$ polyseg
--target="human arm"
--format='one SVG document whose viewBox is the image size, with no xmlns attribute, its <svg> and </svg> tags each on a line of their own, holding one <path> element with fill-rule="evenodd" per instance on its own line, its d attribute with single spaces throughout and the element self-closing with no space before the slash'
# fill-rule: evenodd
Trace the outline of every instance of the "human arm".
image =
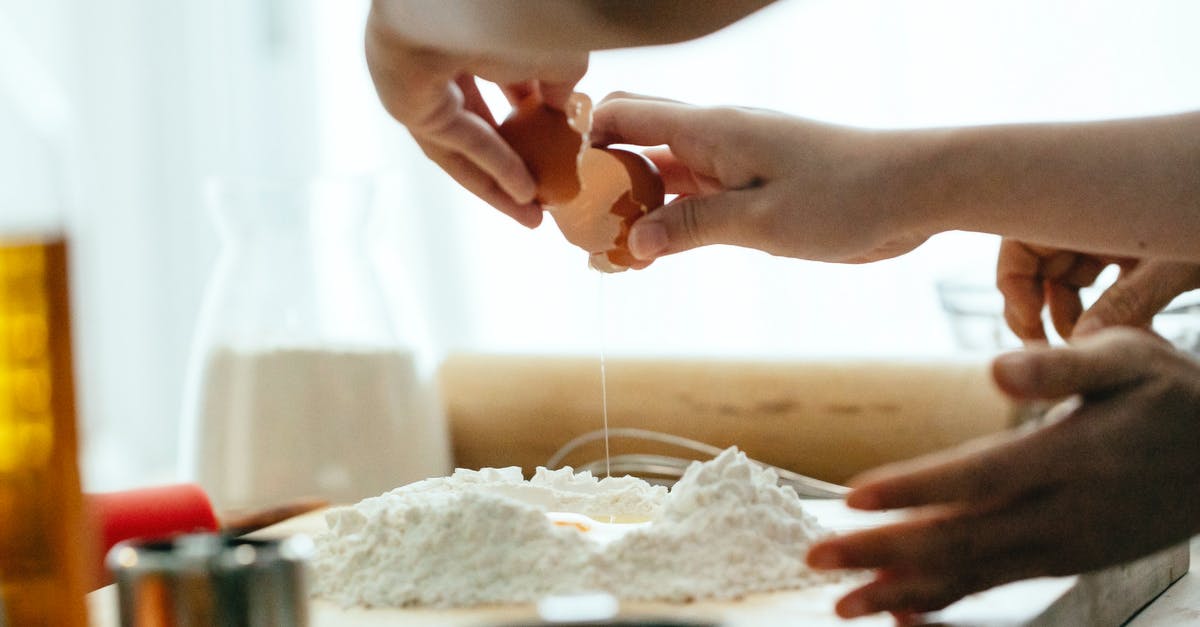
<svg viewBox="0 0 1200 627">
<path fill-rule="evenodd" d="M 880 468 L 852 480 L 848 505 L 863 509 L 914 508 L 906 521 L 822 541 L 810 550 L 807 561 L 816 568 L 874 568 L 875 580 L 847 594 L 836 607 L 844 617 L 887 611 L 906 613 L 937 610 L 973 592 L 1028 577 L 1079 573 L 1127 561 L 1184 540 L 1200 531 L 1200 503 L 1194 497 L 1200 486 L 1200 364 L 1143 330 L 1111 329 L 1082 340 L 1072 347 L 1032 349 L 999 357 L 993 366 L 996 381 L 1005 392 L 1017 399 L 1053 399 L 1079 393 L 1080 403 L 1060 418 L 1033 432 L 995 436 L 954 450 Z"/>
<path fill-rule="evenodd" d="M 648 3 L 596 0 L 377 0 L 372 3 L 365 34 L 366 61 L 381 101 L 388 113 L 407 127 L 425 154 L 469 191 L 526 226 L 538 226 L 543 211 L 534 201 L 536 183 L 521 159 L 496 131 L 496 121 L 476 86 L 476 77 L 499 84 L 513 104 L 531 95 L 561 109 L 587 67 L 589 49 L 678 41 L 713 31 L 767 4 L 767 0 L 743 0 L 695 5 L 685 0 L 665 0 Z"/>
<path fill-rule="evenodd" d="M 1052 324 L 1063 339 L 1091 333 L 1105 327 L 1118 325 L 1148 327 L 1154 316 L 1181 293 L 1200 288 L 1200 264 L 1180 262 L 1111 257 L 1033 245 L 1006 238 L 1001 244 L 997 269 L 997 284 L 1005 299 L 1005 318 L 1010 328 L 1024 341 L 1043 342 L 1047 339 L 1041 317 L 1043 307 L 1050 312 Z M 1078 290 L 1092 284 L 1103 269 L 1112 263 L 1121 267 L 1120 277 L 1085 311 Z"/>
<path fill-rule="evenodd" d="M 708 109 L 620 94 L 596 109 L 593 137 L 601 141 L 669 147 L 649 153 L 663 171 L 669 193 L 692 193 L 638 221 L 630 236 L 631 250 L 643 259 L 715 243 L 735 244 L 800 258 L 846 262 L 872 260 L 905 252 L 932 234 L 955 229 L 994 233 L 1045 246 L 1095 251 L 1099 254 L 1200 262 L 1195 236 L 1200 226 L 1200 112 L 1116 121 L 911 130 L 866 130 L 826 124 L 768 112 L 729 108 Z M 706 188 L 687 184 L 703 180 Z"/>
<path fill-rule="evenodd" d="M 675 43 L 706 35 L 735 22 L 769 4 L 774 0 L 724 0 L 720 2 L 695 2 L 691 0 L 656 0 L 649 2 L 631 2 L 626 0 L 413 0 L 374 0 L 372 7 L 373 17 L 390 27 L 397 35 L 418 46 L 478 54 L 508 55 L 517 52 L 586 52 L 594 50 Z"/>
</svg>

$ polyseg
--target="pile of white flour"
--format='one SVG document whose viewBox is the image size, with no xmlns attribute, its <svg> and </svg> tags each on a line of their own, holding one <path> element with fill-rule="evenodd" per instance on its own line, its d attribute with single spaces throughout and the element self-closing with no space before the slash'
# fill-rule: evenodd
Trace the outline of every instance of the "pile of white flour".
<svg viewBox="0 0 1200 627">
<path fill-rule="evenodd" d="M 452 476 L 414 483 L 326 514 L 330 531 L 316 538 L 314 594 L 346 605 L 454 607 L 529 602 L 548 595 L 604 591 L 623 599 L 675 601 L 736 598 L 749 593 L 798 588 L 834 580 L 832 576 L 813 572 L 803 562 L 808 545 L 829 533 L 804 511 L 793 488 L 778 486 L 776 473 L 755 464 L 733 447 L 706 463 L 694 463 L 670 491 L 631 477 L 595 479 L 591 474 L 540 468 L 532 479 L 525 482 L 517 468 L 456 471 Z M 601 521 L 650 520 L 605 543 L 574 527 L 553 524 L 546 512 L 574 512 Z"/>
</svg>

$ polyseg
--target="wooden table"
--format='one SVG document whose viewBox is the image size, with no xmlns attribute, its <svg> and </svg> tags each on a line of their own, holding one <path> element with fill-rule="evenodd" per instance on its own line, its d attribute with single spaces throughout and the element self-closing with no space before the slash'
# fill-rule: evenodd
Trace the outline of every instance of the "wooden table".
<svg viewBox="0 0 1200 627">
<path fill-rule="evenodd" d="M 1184 624 L 1200 620 L 1200 576 L 1185 576 L 1189 563 L 1188 546 L 1181 546 L 1125 565 L 1077 577 L 1047 578 L 1014 583 L 969 597 L 942 612 L 927 616 L 927 624 L 966 627 L 998 627 L 1070 625 L 1120 625 L 1150 603 L 1130 624 L 1135 627 L 1151 627 Z M 736 602 L 702 602 L 683 605 L 644 603 L 622 605 L 622 612 L 627 615 L 701 619 L 728 627 L 769 627 L 773 625 L 845 625 L 832 614 L 833 603 L 851 584 L 831 584 L 798 591 L 758 595 Z M 535 609 L 525 606 L 456 610 L 345 609 L 317 599 L 312 604 L 312 627 L 400 627 L 434 625 L 486 626 L 537 619 Z M 855 513 L 837 501 L 812 501 L 805 504 L 826 525 L 844 531 L 877 525 L 885 521 L 888 515 Z M 111 587 L 93 593 L 89 598 L 93 627 L 116 627 L 116 591 Z M 322 514 L 313 513 L 260 532 L 261 537 L 279 537 L 299 532 L 316 533 L 325 529 Z M 893 625 L 890 617 L 878 616 L 854 621 L 855 626 Z M 1167 593 L 1154 600 L 1166 588 Z"/>
</svg>

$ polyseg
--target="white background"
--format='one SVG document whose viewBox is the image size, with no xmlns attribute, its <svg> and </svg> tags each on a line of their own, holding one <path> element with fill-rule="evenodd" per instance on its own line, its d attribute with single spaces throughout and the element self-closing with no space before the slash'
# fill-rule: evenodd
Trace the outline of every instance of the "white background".
<svg viewBox="0 0 1200 627">
<path fill-rule="evenodd" d="M 367 4 L 364 0 L 109 0 L 0 0 L 0 26 L 9 76 L 0 97 L 30 102 L 60 146 L 72 186 L 64 193 L 75 213 L 75 275 L 87 486 L 97 490 L 169 480 L 177 452 L 177 429 L 192 332 L 219 243 L 202 205 L 203 179 L 220 174 L 288 175 L 370 173 L 384 181 L 374 251 L 397 317 L 397 332 L 437 352 L 460 349 L 597 354 L 603 340 L 610 354 L 774 356 L 943 356 L 955 351 L 934 291 L 935 280 L 953 275 L 989 282 L 997 241 L 989 236 L 946 233 L 905 258 L 863 267 L 836 266 L 773 258 L 756 252 L 717 247 L 658 261 L 649 270 L 599 280 L 551 225 L 529 233 L 460 190 L 422 158 L 409 139 L 379 108 L 362 63 L 361 32 Z M 580 89 L 597 97 L 617 88 L 699 103 L 764 107 L 833 122 L 876 127 L 909 127 L 1139 115 L 1200 108 L 1200 2 L 1165 0 L 801 0 L 783 1 L 716 35 L 684 45 L 597 53 Z"/>
</svg>

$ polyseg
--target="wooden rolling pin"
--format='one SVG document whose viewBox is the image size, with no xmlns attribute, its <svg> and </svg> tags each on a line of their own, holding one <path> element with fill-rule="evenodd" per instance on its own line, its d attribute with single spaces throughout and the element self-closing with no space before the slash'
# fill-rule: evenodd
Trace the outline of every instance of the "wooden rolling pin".
<svg viewBox="0 0 1200 627">
<path fill-rule="evenodd" d="M 640 427 L 684 436 L 722 447 L 736 444 L 754 458 L 828 481 L 843 482 L 857 472 L 884 463 L 913 457 L 1011 427 L 1020 413 L 993 386 L 987 361 L 761 361 L 722 359 L 649 359 L 609 357 L 606 363 L 609 427 Z M 456 465 L 470 468 L 517 465 L 530 472 L 573 437 L 602 427 L 602 400 L 598 357 L 517 356 L 490 354 L 452 354 L 442 363 L 439 382 L 446 408 Z M 685 451 L 627 440 L 612 440 L 612 454 L 653 452 L 682 455 Z M 583 446 L 563 462 L 576 465 L 603 458 L 603 443 Z"/>
</svg>

